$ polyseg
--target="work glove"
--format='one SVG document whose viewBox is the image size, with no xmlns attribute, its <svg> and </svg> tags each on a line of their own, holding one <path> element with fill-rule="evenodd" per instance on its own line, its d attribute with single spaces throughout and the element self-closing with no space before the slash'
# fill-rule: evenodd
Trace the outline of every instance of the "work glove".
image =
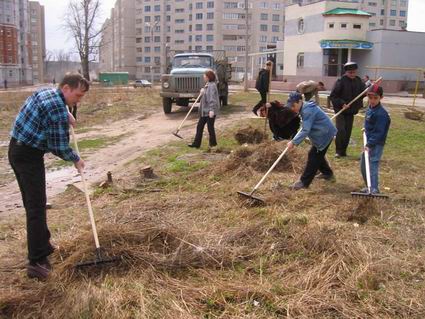
<svg viewBox="0 0 425 319">
<path fill-rule="evenodd" d="M 209 117 L 212 118 L 215 116 L 214 111 L 209 111 Z"/>
</svg>

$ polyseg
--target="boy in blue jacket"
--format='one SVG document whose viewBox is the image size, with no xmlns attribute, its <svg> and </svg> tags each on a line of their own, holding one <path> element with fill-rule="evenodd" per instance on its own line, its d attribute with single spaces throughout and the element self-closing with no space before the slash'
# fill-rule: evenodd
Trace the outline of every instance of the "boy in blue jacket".
<svg viewBox="0 0 425 319">
<path fill-rule="evenodd" d="M 287 106 L 291 108 L 294 112 L 299 113 L 302 119 L 302 128 L 292 140 L 288 144 L 289 150 L 298 145 L 307 137 L 311 140 L 312 146 L 308 154 L 308 158 L 306 166 L 302 175 L 298 181 L 290 187 L 294 190 L 298 190 L 304 188 L 308 188 L 318 171 L 322 173 L 317 177 L 327 180 L 332 180 L 334 175 L 325 157 L 327 151 L 333 139 L 337 132 L 337 130 L 330 119 L 314 101 L 303 102 L 301 93 L 294 92 L 289 95 Z"/>
<path fill-rule="evenodd" d="M 381 100 L 383 96 L 383 88 L 375 84 L 370 87 L 368 94 L 368 100 L 369 106 L 366 114 L 364 127 L 367 139 L 367 143 L 365 148 L 369 153 L 371 188 L 370 192 L 373 194 L 379 193 L 379 183 L 378 179 L 379 171 L 379 166 L 391 121 L 388 113 L 381 104 Z M 365 157 L 363 152 L 361 160 L 361 172 L 366 185 L 367 184 L 366 180 Z M 368 193 L 369 189 L 366 187 L 360 191 Z"/>
</svg>

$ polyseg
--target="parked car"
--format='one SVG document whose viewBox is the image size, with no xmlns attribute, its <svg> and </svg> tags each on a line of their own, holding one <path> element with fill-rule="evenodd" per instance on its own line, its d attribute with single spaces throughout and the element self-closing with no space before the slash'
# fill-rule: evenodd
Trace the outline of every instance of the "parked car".
<svg viewBox="0 0 425 319">
<path fill-rule="evenodd" d="M 147 87 L 151 88 L 152 87 L 152 83 L 146 80 L 136 80 L 133 85 L 135 87 L 133 88 L 142 87 Z"/>
</svg>

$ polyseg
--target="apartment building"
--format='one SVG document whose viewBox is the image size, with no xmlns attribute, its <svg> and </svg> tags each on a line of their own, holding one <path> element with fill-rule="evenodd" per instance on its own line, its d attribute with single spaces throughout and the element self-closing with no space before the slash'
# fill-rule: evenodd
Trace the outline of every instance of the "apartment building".
<svg viewBox="0 0 425 319">
<path fill-rule="evenodd" d="M 114 71 L 113 54 L 113 26 L 112 19 L 108 17 L 105 21 L 102 27 L 103 32 L 100 44 L 99 59 L 99 69 L 105 72 L 109 72 Z"/>
<path fill-rule="evenodd" d="M 167 58 L 173 50 L 189 51 L 202 51 L 225 50 L 232 65 L 235 78 L 241 78 L 244 73 L 246 44 L 246 34 L 248 33 L 248 51 L 252 53 L 275 49 L 278 41 L 283 40 L 284 8 L 288 0 L 248 1 L 248 32 L 246 28 L 246 18 L 245 1 L 205 0 L 118 0 L 109 20 L 111 25 L 103 34 L 102 42 L 107 43 L 112 40 L 112 48 L 104 45 L 101 49 L 101 71 L 111 67 L 111 71 L 123 71 L 123 65 L 129 65 L 132 58 L 135 66 L 136 78 L 143 79 L 158 80 L 167 68 Z M 266 56 L 254 56 L 250 62 L 251 70 L 256 70 L 266 61 Z M 110 54 L 113 61 L 112 65 L 106 63 Z M 131 57 L 131 45 L 135 48 Z M 134 21 L 132 30 L 129 21 Z M 131 31 L 134 35 L 131 44 Z M 123 39 L 128 40 L 123 46 Z"/>
<path fill-rule="evenodd" d="M 371 17 L 369 21 L 369 29 L 405 30 L 407 28 L 408 0 L 332 0 L 336 2 L 345 2 L 358 3 L 358 9 L 365 11 L 371 14 Z M 324 0 L 290 0 L 290 4 L 299 4 L 301 5 L 310 4 L 323 1 Z"/>
<path fill-rule="evenodd" d="M 10 85 L 32 84 L 32 50 L 29 19 L 29 5 L 27 0 L 0 0 L 0 83 L 4 83 L 5 79 Z"/>
<path fill-rule="evenodd" d="M 44 62 L 46 54 L 45 35 L 44 6 L 40 5 L 39 2 L 33 1 L 29 1 L 30 19 L 31 40 L 32 60 L 32 68 L 33 84 L 42 83 L 46 80 L 51 80 L 45 78 Z"/>
</svg>

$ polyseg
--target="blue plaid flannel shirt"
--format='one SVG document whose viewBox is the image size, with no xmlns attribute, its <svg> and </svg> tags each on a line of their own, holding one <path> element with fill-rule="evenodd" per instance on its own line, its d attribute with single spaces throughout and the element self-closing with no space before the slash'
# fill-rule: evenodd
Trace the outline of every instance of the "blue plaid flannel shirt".
<svg viewBox="0 0 425 319">
<path fill-rule="evenodd" d="M 78 162 L 79 157 L 69 145 L 69 131 L 68 112 L 62 92 L 58 89 L 41 89 L 36 92 L 27 99 L 16 118 L 11 134 L 12 137 L 28 146 L 39 149 L 46 152 L 50 152 L 66 161 Z"/>
</svg>

